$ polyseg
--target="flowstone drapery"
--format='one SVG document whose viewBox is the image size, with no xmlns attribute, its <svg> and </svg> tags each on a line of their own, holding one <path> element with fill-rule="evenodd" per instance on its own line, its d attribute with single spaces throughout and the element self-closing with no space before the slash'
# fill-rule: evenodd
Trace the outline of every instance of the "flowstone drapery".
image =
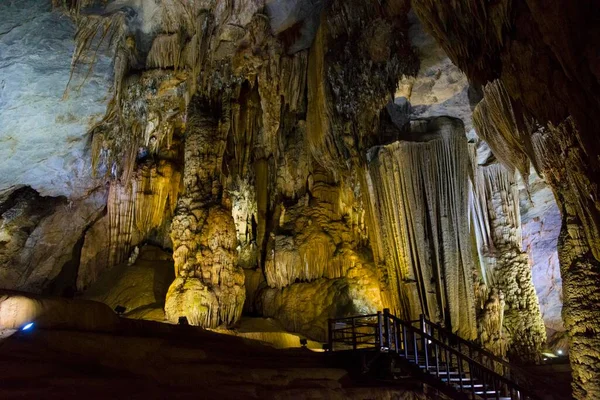
<svg viewBox="0 0 600 400">
<path fill-rule="evenodd" d="M 461 121 L 448 118 L 416 121 L 411 133 L 419 133 L 417 141 L 400 141 L 371 150 L 369 167 L 370 181 L 369 189 L 378 238 L 379 258 L 384 258 L 387 265 L 392 307 L 406 318 L 416 319 L 421 312 L 435 321 L 444 323 L 463 337 L 473 340 L 476 336 L 473 273 L 475 266 L 468 220 L 469 168 L 468 144 Z"/>
<path fill-rule="evenodd" d="M 173 243 L 176 279 L 171 285 L 167 294 L 165 306 L 166 319 L 177 323 L 178 318 L 185 316 L 190 324 L 212 327 L 235 322 L 240 317 L 245 299 L 244 274 L 242 268 L 237 265 L 237 234 L 230 206 L 224 201 L 221 180 L 221 169 L 226 142 L 226 133 L 213 116 L 214 111 L 199 100 L 190 105 L 185 145 L 184 183 L 183 192 L 179 198 L 171 229 L 171 238 Z"/>
</svg>

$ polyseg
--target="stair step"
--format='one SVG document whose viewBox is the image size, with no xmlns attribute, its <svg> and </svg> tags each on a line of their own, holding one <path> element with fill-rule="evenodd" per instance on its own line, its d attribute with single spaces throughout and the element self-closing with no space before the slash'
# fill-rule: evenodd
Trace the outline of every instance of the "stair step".
<svg viewBox="0 0 600 400">
<path fill-rule="evenodd" d="M 463 381 L 463 385 L 464 385 L 468 384 L 465 382 L 471 382 L 471 379 L 469 378 L 461 377 L 463 378 L 455 377 L 451 377 L 449 381 L 452 382 L 458 382 Z M 444 382 L 448 382 L 448 378 L 446 377 L 442 377 L 442 375 L 440 375 L 440 380 L 442 380 Z"/>
<path fill-rule="evenodd" d="M 497 391 L 492 390 L 490 391 L 475 391 L 475 394 L 480 395 L 485 394 L 483 393 L 488 394 L 493 394 L 493 395 L 497 394 Z"/>
<path fill-rule="evenodd" d="M 475 388 L 475 389 L 479 388 L 483 388 L 483 384 L 478 384 L 464 383 L 463 381 L 462 387 L 466 389 L 468 389 Z M 457 386 L 459 386 L 458 382 L 456 385 Z"/>
<path fill-rule="evenodd" d="M 449 372 L 440 370 L 439 372 L 440 376 L 446 376 L 448 375 L 453 376 L 457 375 L 456 376 L 460 375 L 461 376 L 468 375 L 464 373 L 465 372 L 460 373 L 457 371 L 451 371 Z M 435 375 L 436 374 L 435 370 L 431 371 L 430 369 L 428 372 Z"/>
</svg>

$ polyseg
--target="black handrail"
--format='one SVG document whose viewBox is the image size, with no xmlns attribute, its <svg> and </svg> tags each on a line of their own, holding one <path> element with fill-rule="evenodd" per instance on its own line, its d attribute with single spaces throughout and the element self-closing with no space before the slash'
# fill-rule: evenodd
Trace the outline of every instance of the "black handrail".
<svg viewBox="0 0 600 400">
<path fill-rule="evenodd" d="M 427 325 L 433 328 L 439 333 L 440 337 L 445 336 L 455 342 L 460 346 L 461 344 L 466 346 L 471 357 L 473 352 L 477 352 L 481 363 L 483 363 L 482 356 L 485 356 L 487 359 L 497 363 L 508 369 L 518 369 L 513 365 L 511 365 L 508 361 L 473 343 L 457 335 L 438 324 L 431 321 L 422 316 L 419 322 L 420 322 L 422 327 Z M 506 374 L 503 370 L 503 374 L 506 375 Z"/>
<path fill-rule="evenodd" d="M 421 314 L 419 322 L 421 328 L 428 329 L 423 325 L 427 325 L 432 328 L 431 331 L 436 330 L 440 337 L 444 336 L 456 343 L 459 351 L 461 351 L 461 345 L 467 346 L 470 358 L 475 358 L 473 354 L 476 353 L 480 363 L 486 365 L 497 372 L 496 366 L 500 365 L 502 369 L 502 375 L 516 382 L 525 387 L 531 392 L 535 391 L 534 387 L 537 387 L 531 382 L 535 382 L 538 388 L 545 387 L 547 388 L 555 386 L 553 382 L 541 379 L 533 376 L 523 368 L 510 363 L 505 359 L 492 353 L 486 349 L 453 333 L 442 326 L 429 320 Z M 487 362 L 483 361 L 485 356 Z"/>
<path fill-rule="evenodd" d="M 434 337 L 429 334 L 391 314 L 387 314 L 389 318 L 396 321 L 407 328 L 413 335 L 414 339 L 418 334 L 423 342 L 423 350 L 425 358 L 426 370 L 428 370 L 428 345 L 435 345 L 442 348 L 446 354 L 445 360 L 447 384 L 450 385 L 450 367 L 452 367 L 452 356 L 456 357 L 456 366 L 459 370 L 459 376 L 463 374 L 462 367 L 465 361 L 469 367 L 469 371 L 463 371 L 473 376 L 481 378 L 483 382 L 483 392 L 487 390 L 486 378 L 493 378 L 491 384 L 495 385 L 499 382 L 507 386 L 511 394 L 511 399 L 513 398 L 512 393 L 516 391 L 517 399 L 524 399 L 528 398 L 535 399 L 534 395 L 528 392 L 516 383 L 466 355 Z M 418 348 L 414 347 L 415 362 L 418 364 Z M 473 384 L 471 384 L 471 389 L 473 396 L 475 391 Z M 462 391 L 462 379 L 458 381 Z M 500 397 L 496 390 L 496 398 Z M 440 371 L 435 371 L 438 376 Z M 427 344 L 425 340 L 432 342 Z"/>
<path fill-rule="evenodd" d="M 482 380 L 483 397 L 487 399 L 489 390 L 493 388 L 494 397 L 499 400 L 501 391 L 508 393 L 511 399 L 523 400 L 536 398 L 532 391 L 524 388 L 510 376 L 506 376 L 495 371 L 493 364 L 491 369 L 481 359 L 482 354 L 508 368 L 515 369 L 507 361 L 467 341 L 422 317 L 418 328 L 412 325 L 416 321 L 405 321 L 391 314 L 387 308 L 381 313 L 329 320 L 329 335 L 328 350 L 333 351 L 336 344 L 341 344 L 354 350 L 363 349 L 394 353 L 407 359 L 414 355 L 414 362 L 420 366 L 419 351 L 421 353 L 426 373 L 433 374 L 448 386 L 454 387 L 452 382 L 456 380 L 461 392 L 469 389 L 473 398 L 477 398 L 473 377 Z M 458 344 L 458 350 L 445 340 L 449 337 Z M 452 379 L 451 369 L 457 369 L 459 379 Z M 466 374 L 470 374 L 470 384 L 465 385 L 463 381 Z M 477 352 L 480 356 L 480 361 L 473 358 L 472 352 Z M 467 347 L 469 354 L 462 352 L 461 344 Z M 430 365 L 431 355 L 435 355 L 435 365 Z M 430 334 L 427 325 L 433 328 Z M 433 331 L 437 330 L 438 338 Z M 431 354 L 431 348 L 435 351 Z"/>
</svg>

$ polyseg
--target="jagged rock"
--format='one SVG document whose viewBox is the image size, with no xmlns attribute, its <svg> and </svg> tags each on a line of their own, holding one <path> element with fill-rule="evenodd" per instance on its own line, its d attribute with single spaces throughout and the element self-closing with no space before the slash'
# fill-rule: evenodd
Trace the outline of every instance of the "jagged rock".
<svg viewBox="0 0 600 400">
<path fill-rule="evenodd" d="M 520 201 L 523 244 L 523 250 L 528 253 L 532 269 L 531 274 L 540 304 L 540 308 L 545 325 L 549 330 L 561 332 L 565 330 L 561 314 L 563 298 L 562 289 L 562 282 L 557 250 L 557 242 L 561 227 L 561 216 L 551 190 L 534 171 L 530 172 L 529 193 L 523 189 L 520 193 Z"/>
<path fill-rule="evenodd" d="M 466 132 L 473 130 L 472 113 L 468 93 L 470 85 L 466 76 L 448 57 L 444 51 L 431 35 L 424 30 L 423 26 L 414 13 L 410 12 L 408 16 L 410 24 L 408 32 L 409 38 L 419 57 L 420 67 L 416 76 L 405 76 L 400 80 L 398 89 L 395 94 L 396 99 L 403 98 L 409 101 L 411 105 L 411 118 L 426 118 L 444 116 L 459 118 L 464 122 Z"/>
<path fill-rule="evenodd" d="M 487 165 L 476 165 L 474 175 L 474 213 L 477 217 L 474 226 L 479 245 L 481 262 L 483 266 L 482 273 L 483 283 L 495 293 L 495 297 L 501 296 L 506 307 L 499 318 L 506 333 L 506 342 L 492 347 L 499 355 L 506 347 L 512 358 L 532 362 L 538 362 L 546 336 L 538 299 L 533 283 L 531 267 L 526 253 L 522 251 L 521 218 L 518 189 L 514 174 L 498 163 Z M 498 333 L 498 328 L 492 325 L 492 331 L 484 334 L 486 338 L 503 337 L 502 332 Z"/>
<path fill-rule="evenodd" d="M 597 157 L 600 147 L 596 138 L 597 116 L 600 112 L 598 69 L 596 59 L 586 57 L 598 40 L 581 40 L 582 37 L 597 37 L 598 27 L 593 21 L 598 17 L 598 10 L 588 1 L 573 3 L 566 0 L 512 2 L 504 0 L 493 4 L 467 1 L 440 2 L 429 0 L 414 0 L 413 6 L 417 15 L 452 59 L 467 75 L 472 82 L 481 85 L 500 79 L 506 90 L 510 107 L 516 113 L 504 116 L 503 121 L 515 120 L 520 131 L 494 138 L 499 141 L 513 138 L 511 144 L 498 149 L 500 159 L 508 157 L 514 167 L 517 157 L 525 152 L 553 189 L 562 218 L 562 231 L 558 244 L 564 299 L 563 315 L 566 329 L 570 332 L 572 349 L 570 355 L 574 378 L 574 398 L 600 397 L 599 375 L 600 343 L 597 338 L 599 315 L 598 298 L 591 282 L 597 282 L 600 262 L 599 166 Z M 492 90 L 486 96 L 497 96 Z"/>
<path fill-rule="evenodd" d="M 96 191 L 88 197 L 69 203 L 63 198 L 44 198 L 30 188 L 22 188 L 6 197 L 0 206 L 1 216 L 1 231 L 3 245 L 0 253 L 3 275 L 2 284 L 4 289 L 15 289 L 38 293 L 42 292 L 72 295 L 75 291 L 75 284 L 79 262 L 79 255 L 86 229 L 100 216 L 105 206 L 106 197 L 104 191 Z"/>
<path fill-rule="evenodd" d="M 76 285 L 78 291 L 82 291 L 88 288 L 90 284 L 96 281 L 101 274 L 111 266 L 109 262 L 110 255 L 109 220 L 106 215 L 98 220 L 93 226 L 88 229 L 85 235 L 81 252 L 80 263 L 78 271 Z"/>
<path fill-rule="evenodd" d="M 179 198 L 171 228 L 171 238 L 173 242 L 176 278 L 168 291 L 165 307 L 166 319 L 177 322 L 179 317 L 186 316 L 191 324 L 212 327 L 233 323 L 238 320 L 242 312 L 245 296 L 244 282 L 245 278 L 242 268 L 237 264 L 237 232 L 230 208 L 223 204 L 223 190 L 219 180 L 225 146 L 225 138 L 209 108 L 198 100 L 190 108 L 185 147 L 184 186 L 183 192 Z"/>
</svg>

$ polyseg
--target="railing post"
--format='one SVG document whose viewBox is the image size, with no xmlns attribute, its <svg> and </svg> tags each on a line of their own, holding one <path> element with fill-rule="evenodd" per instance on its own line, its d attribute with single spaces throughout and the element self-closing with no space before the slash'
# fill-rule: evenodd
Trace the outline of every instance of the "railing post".
<svg viewBox="0 0 600 400">
<path fill-rule="evenodd" d="M 417 338 L 416 334 L 414 330 L 412 330 L 413 342 L 413 347 L 415 359 L 415 363 L 418 365 L 419 365 L 418 358 L 418 349 Z"/>
<path fill-rule="evenodd" d="M 356 350 L 357 348 L 356 328 L 356 326 L 355 318 L 354 318 L 351 319 L 352 323 L 352 340 L 353 350 Z"/>
<path fill-rule="evenodd" d="M 406 326 L 403 324 L 402 323 L 403 341 L 404 356 L 406 360 L 408 357 L 408 348 L 407 350 L 408 345 L 407 334 Z"/>
<path fill-rule="evenodd" d="M 493 390 L 494 390 L 496 394 L 495 395 L 495 399 L 498 400 L 500 399 L 499 391 L 500 393 L 500 391 L 498 387 L 498 383 L 495 377 L 491 377 L 493 378 Z"/>
<path fill-rule="evenodd" d="M 427 372 L 429 367 L 428 356 L 428 340 L 425 336 L 426 332 L 425 318 L 424 314 L 420 314 L 420 319 L 419 317 L 420 325 L 420 329 L 422 333 L 421 338 L 422 336 L 422 344 L 424 353 L 426 370 Z"/>
<path fill-rule="evenodd" d="M 437 342 L 435 342 L 434 346 L 435 350 L 435 354 L 436 370 L 436 377 L 440 378 L 439 377 L 439 347 Z"/>
<path fill-rule="evenodd" d="M 449 352 L 447 348 L 445 348 L 444 351 L 445 355 L 446 371 L 447 379 L 449 387 L 450 386 L 452 386 L 451 375 L 450 376 L 451 359 L 449 359 Z"/>
<path fill-rule="evenodd" d="M 484 394 L 483 398 L 486 399 L 487 399 L 487 389 L 486 376 L 486 372 L 482 370 L 481 373 L 483 388 L 483 394 Z"/>
<path fill-rule="evenodd" d="M 378 337 L 378 347 L 380 351 L 382 346 L 383 340 L 383 320 L 381 311 L 377 311 L 377 321 L 378 329 L 377 327 L 378 333 L 377 331 Z"/>
<path fill-rule="evenodd" d="M 469 364 L 469 371 L 471 388 L 472 398 L 473 400 L 476 399 L 474 378 L 473 367 L 472 359 L 470 357 Z"/>
<path fill-rule="evenodd" d="M 334 319 L 330 318 L 329 320 L 328 318 L 328 351 L 333 351 L 333 336 L 334 322 L 335 324 Z"/>
<path fill-rule="evenodd" d="M 398 327 L 398 323 L 397 319 L 394 318 L 393 320 L 394 330 L 394 338 L 395 350 L 398 355 L 399 353 L 399 337 L 398 339 L 399 334 Z"/>
<path fill-rule="evenodd" d="M 457 357 L 458 370 L 459 386 L 461 391 L 463 391 L 463 377 L 462 358 L 462 354 L 459 354 Z M 472 376 L 471 379 L 472 381 Z"/>
<path fill-rule="evenodd" d="M 384 315 L 384 326 L 385 332 L 384 343 L 383 347 L 387 348 L 388 351 L 390 347 L 390 312 L 389 308 L 385 308 L 383 311 Z"/>
</svg>

